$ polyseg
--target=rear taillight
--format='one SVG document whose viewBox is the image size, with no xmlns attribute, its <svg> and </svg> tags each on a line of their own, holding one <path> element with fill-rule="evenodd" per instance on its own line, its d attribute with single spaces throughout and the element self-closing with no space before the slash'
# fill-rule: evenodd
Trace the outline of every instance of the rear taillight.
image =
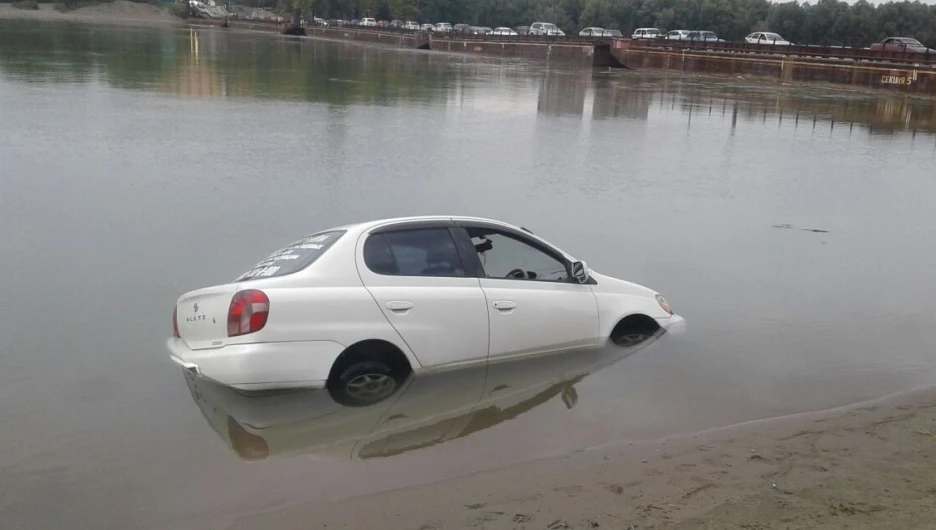
<svg viewBox="0 0 936 530">
<path fill-rule="evenodd" d="M 180 333 L 178 324 L 177 313 L 177 309 L 178 308 L 174 307 L 172 316 L 173 332 L 173 336 L 176 338 L 180 338 Z"/>
<path fill-rule="evenodd" d="M 258 290 L 245 290 L 236 293 L 232 299 L 228 314 L 228 336 L 233 337 L 256 332 L 262 329 L 267 322 L 269 311 L 269 300 L 266 294 Z"/>
</svg>

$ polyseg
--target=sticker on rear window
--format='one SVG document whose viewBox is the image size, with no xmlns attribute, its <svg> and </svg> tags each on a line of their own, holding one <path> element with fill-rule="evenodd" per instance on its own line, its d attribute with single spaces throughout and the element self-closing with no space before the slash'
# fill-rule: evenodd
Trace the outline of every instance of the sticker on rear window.
<svg viewBox="0 0 936 530">
<path fill-rule="evenodd" d="M 296 241 L 284 248 L 273 253 L 233 281 L 239 282 L 263 278 L 279 277 L 297 272 L 307 267 L 327 251 L 329 247 L 343 235 L 346 231 L 330 231 L 312 235 Z"/>
</svg>

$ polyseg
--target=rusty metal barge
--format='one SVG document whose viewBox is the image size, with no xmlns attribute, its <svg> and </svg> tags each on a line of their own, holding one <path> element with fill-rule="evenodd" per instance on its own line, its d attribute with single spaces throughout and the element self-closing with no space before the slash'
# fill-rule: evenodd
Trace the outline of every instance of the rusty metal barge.
<svg viewBox="0 0 936 530">
<path fill-rule="evenodd" d="M 884 90 L 907 95 L 936 96 L 936 57 L 932 54 L 875 51 L 855 48 L 710 42 L 645 41 L 575 37 L 517 36 L 473 36 L 387 29 L 323 26 L 305 27 L 306 34 L 314 37 L 372 43 L 409 48 L 507 58 L 516 58 L 587 67 L 667 70 L 699 74 L 774 80 L 781 83 L 815 83 L 856 90 Z M 230 21 L 230 27 L 281 32 L 281 25 L 267 23 Z"/>
<path fill-rule="evenodd" d="M 936 55 L 910 52 L 890 52 L 840 47 L 804 46 L 778 46 L 763 44 L 663 41 L 637 41 L 617 39 L 611 43 L 612 54 L 620 63 L 630 68 L 648 68 L 704 74 L 728 75 L 737 77 L 774 79 L 783 83 L 819 83 L 859 90 L 880 89 L 911 95 L 936 96 Z"/>
</svg>

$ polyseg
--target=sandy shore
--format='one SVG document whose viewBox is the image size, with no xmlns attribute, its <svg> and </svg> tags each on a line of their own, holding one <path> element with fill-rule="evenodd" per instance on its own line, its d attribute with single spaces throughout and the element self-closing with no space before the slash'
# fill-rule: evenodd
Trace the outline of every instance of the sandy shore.
<svg viewBox="0 0 936 530">
<path fill-rule="evenodd" d="M 60 20 L 66 21 L 106 23 L 151 24 L 181 24 L 185 22 L 170 14 L 166 9 L 143 3 L 130 2 L 125 0 L 117 0 L 113 2 L 85 7 L 65 12 L 56 11 L 53 4 L 39 4 L 40 10 L 25 10 L 13 8 L 10 4 L 0 4 L 0 19 Z"/>
<path fill-rule="evenodd" d="M 736 426 L 645 444 L 583 451 L 563 458 L 537 461 L 461 478 L 329 504 L 285 507 L 235 521 L 230 528 L 308 529 L 313 528 L 382 528 L 424 530 L 459 528 L 511 529 L 634 529 L 657 528 L 697 529 L 836 529 L 841 528 L 902 529 L 936 527 L 936 389 L 927 389 L 851 407 Z"/>
</svg>

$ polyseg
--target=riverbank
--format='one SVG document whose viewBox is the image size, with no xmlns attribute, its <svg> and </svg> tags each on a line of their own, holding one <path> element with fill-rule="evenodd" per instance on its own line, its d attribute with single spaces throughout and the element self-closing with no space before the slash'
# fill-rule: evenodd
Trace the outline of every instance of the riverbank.
<svg viewBox="0 0 936 530">
<path fill-rule="evenodd" d="M 655 528 L 698 529 L 864 528 L 891 529 L 932 528 L 936 510 L 936 391 L 932 388 L 878 401 L 820 413 L 806 414 L 708 431 L 678 439 L 581 452 L 567 457 L 538 461 L 438 483 L 384 493 L 323 506 L 294 507 L 238 520 L 228 528 L 354 528 L 433 529 L 477 527 L 487 529 L 578 529 L 605 528 L 617 530 Z"/>
<path fill-rule="evenodd" d="M 141 24 L 158 24 L 163 25 L 182 24 L 186 22 L 172 15 L 163 7 L 142 3 L 132 2 L 125 0 L 116 0 L 112 2 L 83 7 L 73 10 L 62 12 L 56 11 L 53 4 L 39 4 L 39 10 L 30 10 L 18 9 L 7 3 L 0 4 L 0 19 L 16 19 L 53 21 L 55 20 L 79 22 Z"/>
</svg>

